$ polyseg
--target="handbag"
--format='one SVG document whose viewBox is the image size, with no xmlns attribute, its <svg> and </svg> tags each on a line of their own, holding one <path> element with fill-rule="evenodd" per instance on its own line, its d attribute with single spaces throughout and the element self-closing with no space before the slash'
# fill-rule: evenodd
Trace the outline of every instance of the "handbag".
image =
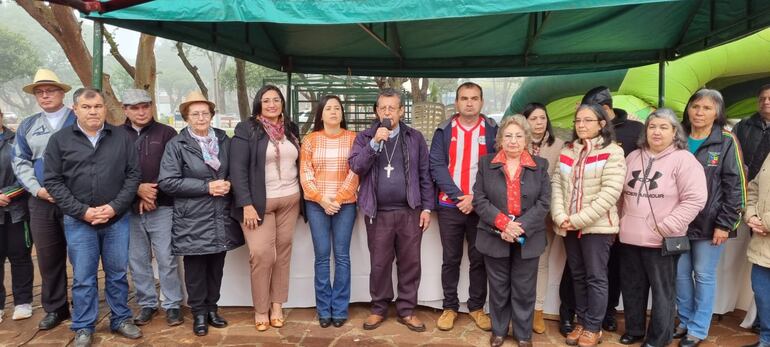
<svg viewBox="0 0 770 347">
<path fill-rule="evenodd" d="M 690 241 L 688 236 L 672 236 L 666 237 L 660 232 L 650 197 L 650 193 L 647 187 L 647 179 L 654 159 L 651 159 L 643 175 L 643 180 L 642 184 L 647 194 L 647 198 L 650 208 L 650 212 L 653 218 L 655 226 L 654 230 L 663 238 L 663 241 L 661 249 L 661 256 L 670 256 L 679 255 L 690 251 Z M 642 166 L 644 169 L 644 158 L 643 160 L 644 153 L 641 153 L 640 158 L 642 161 Z"/>
</svg>

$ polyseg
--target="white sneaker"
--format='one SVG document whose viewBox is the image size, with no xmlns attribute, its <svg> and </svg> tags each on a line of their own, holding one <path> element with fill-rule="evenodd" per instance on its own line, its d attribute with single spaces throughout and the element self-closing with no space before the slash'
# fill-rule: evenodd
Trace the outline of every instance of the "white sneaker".
<svg viewBox="0 0 770 347">
<path fill-rule="evenodd" d="M 14 320 L 20 320 L 30 318 L 32 315 L 32 308 L 31 304 L 22 304 L 20 305 L 16 305 L 14 309 L 14 312 L 12 318 Z"/>
</svg>

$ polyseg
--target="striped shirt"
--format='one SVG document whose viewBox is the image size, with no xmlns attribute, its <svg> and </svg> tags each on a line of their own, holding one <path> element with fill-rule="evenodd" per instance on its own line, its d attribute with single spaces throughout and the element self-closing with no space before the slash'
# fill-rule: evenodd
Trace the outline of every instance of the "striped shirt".
<svg viewBox="0 0 770 347">
<path fill-rule="evenodd" d="M 329 135 L 322 131 L 316 131 L 309 134 L 303 139 L 300 157 L 300 180 L 304 193 L 304 198 L 309 201 L 320 202 L 322 197 L 327 196 L 340 204 L 356 202 L 356 194 L 359 182 L 358 176 L 351 171 L 348 164 L 349 153 L 356 136 L 355 132 L 343 129 L 338 135 Z"/>
<path fill-rule="evenodd" d="M 448 151 L 449 157 L 449 163 L 448 170 L 458 188 L 466 195 L 471 194 L 478 169 L 478 164 L 479 158 L 487 154 L 484 119 L 480 116 L 477 122 L 472 128 L 465 128 L 458 120 L 459 115 L 452 120 L 451 127 L 451 140 Z M 451 207 L 456 205 L 444 192 L 439 192 L 439 204 L 443 206 Z"/>
</svg>

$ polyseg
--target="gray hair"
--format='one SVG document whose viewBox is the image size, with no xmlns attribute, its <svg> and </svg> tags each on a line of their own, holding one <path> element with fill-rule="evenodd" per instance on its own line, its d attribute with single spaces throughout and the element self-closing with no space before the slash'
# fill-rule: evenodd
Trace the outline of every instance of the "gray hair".
<svg viewBox="0 0 770 347">
<path fill-rule="evenodd" d="M 512 125 L 516 125 L 524 131 L 525 137 L 525 147 L 528 147 L 532 139 L 532 135 L 530 126 L 527 120 L 523 115 L 519 114 L 515 114 L 511 116 L 504 119 L 499 126 L 498 129 L 495 141 L 495 149 L 499 151 L 502 147 L 502 143 L 504 130 L 508 127 Z"/>
<path fill-rule="evenodd" d="M 399 105 L 402 109 L 405 106 L 404 103 L 403 97 L 401 92 L 393 88 L 388 87 L 390 88 L 385 88 L 381 90 L 378 94 L 377 99 L 375 103 L 375 108 L 378 107 L 378 103 L 380 98 L 383 97 L 397 97 L 399 100 Z"/>
<path fill-rule="evenodd" d="M 73 94 L 73 103 L 78 104 L 81 97 L 85 99 L 94 99 L 97 95 L 101 97 L 103 101 L 107 101 L 106 100 L 103 93 L 99 90 L 94 88 L 84 87 L 85 88 L 80 88 L 76 90 Z"/>
<path fill-rule="evenodd" d="M 637 144 L 641 148 L 649 149 L 649 144 L 647 140 L 647 134 L 646 130 L 653 119 L 662 119 L 668 121 L 669 123 L 675 131 L 673 142 L 674 146 L 678 149 L 688 149 L 687 140 L 687 136 L 684 128 L 679 121 L 674 111 L 668 108 L 661 108 L 652 112 L 647 118 L 644 124 L 645 131 L 641 134 Z"/>
</svg>

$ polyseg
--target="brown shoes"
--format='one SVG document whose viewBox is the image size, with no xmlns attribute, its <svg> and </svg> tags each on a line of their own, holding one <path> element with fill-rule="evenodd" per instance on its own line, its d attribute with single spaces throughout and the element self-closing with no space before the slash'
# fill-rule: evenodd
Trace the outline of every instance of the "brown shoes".
<svg viewBox="0 0 770 347">
<path fill-rule="evenodd" d="M 536 310 L 534 311 L 533 320 L 533 326 L 532 328 L 533 332 L 538 333 L 536 334 L 541 334 L 545 333 L 546 329 L 542 310 Z"/>
<path fill-rule="evenodd" d="M 471 317 L 477 326 L 481 329 L 485 331 L 491 331 L 491 320 L 489 316 L 485 313 L 483 309 L 473 311 L 469 312 L 470 317 Z"/>
<path fill-rule="evenodd" d="M 530 341 L 518 341 L 518 347 L 533 347 L 533 343 Z"/>
<path fill-rule="evenodd" d="M 444 309 L 442 314 L 437 321 L 437 325 L 438 329 L 444 331 L 448 331 L 453 329 L 454 323 L 458 315 L 456 311 L 449 309 Z"/>
<path fill-rule="evenodd" d="M 499 347 L 503 345 L 504 343 L 504 336 L 497 336 L 493 334 L 492 335 L 490 338 L 490 346 L 493 347 Z"/>
<path fill-rule="evenodd" d="M 583 332 L 578 341 L 578 347 L 594 347 L 601 343 L 602 335 L 602 331 L 600 330 L 597 332 L 592 332 L 587 330 L 583 330 Z"/>
<path fill-rule="evenodd" d="M 378 315 L 374 314 L 370 314 L 365 320 L 363 324 L 364 331 L 365 330 L 372 330 L 377 328 L 384 322 L 385 318 L 385 317 Z"/>
<path fill-rule="evenodd" d="M 397 321 L 402 324 L 406 325 L 408 329 L 417 332 L 424 332 L 426 329 L 426 327 L 416 316 L 412 315 L 411 316 L 399 317 Z"/>
<path fill-rule="evenodd" d="M 584 329 L 583 325 L 577 324 L 576 323 L 574 330 L 567 335 L 565 342 L 567 345 L 574 346 L 578 345 L 578 342 L 583 333 Z"/>
</svg>

